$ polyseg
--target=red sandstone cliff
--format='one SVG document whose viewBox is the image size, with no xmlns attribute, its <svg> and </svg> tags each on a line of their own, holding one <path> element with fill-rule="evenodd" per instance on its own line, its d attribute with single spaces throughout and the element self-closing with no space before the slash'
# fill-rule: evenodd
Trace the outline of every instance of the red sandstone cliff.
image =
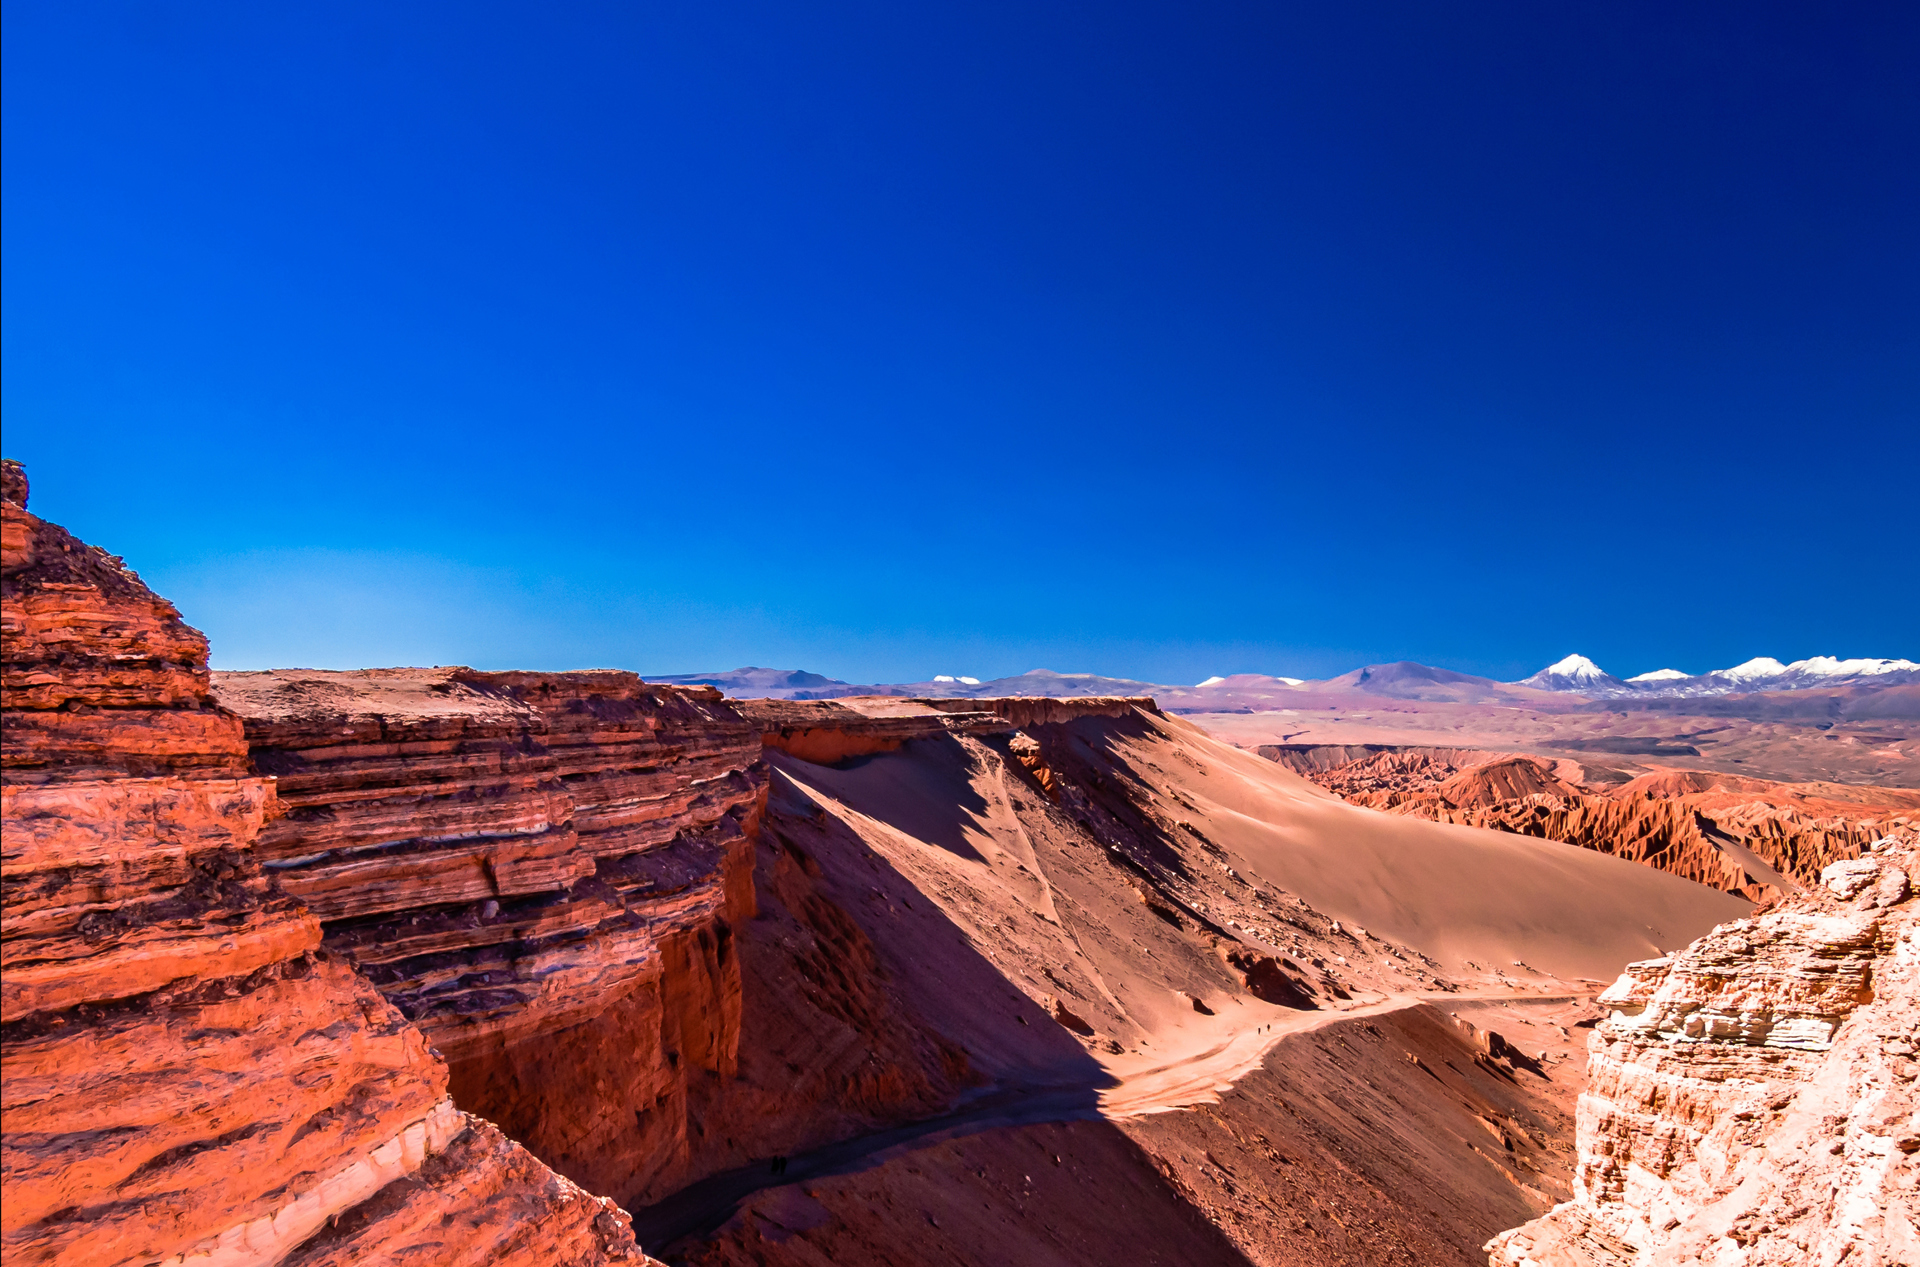
<svg viewBox="0 0 1920 1267">
<path fill-rule="evenodd" d="M 704 1076 L 732 1077 L 740 1040 L 741 976 L 733 938 L 754 912 L 751 837 L 766 794 L 758 733 L 710 688 L 649 686 L 629 672 L 484 673 L 459 668 L 215 674 L 215 695 L 243 719 L 254 768 L 276 776 L 287 813 L 264 831 L 258 849 L 267 868 L 325 922 L 325 945 L 346 954 L 449 1060 L 455 1101 L 490 1119 L 585 1187 L 621 1196 L 682 1177 L 692 1163 L 688 1087 Z"/>
<path fill-rule="evenodd" d="M 1589 1042 L 1589 1086 L 1578 1111 L 1575 1199 L 1488 1244 L 1495 1267 L 1711 1263 L 1758 1267 L 1853 1264 L 1865 1267 L 1920 1262 L 1920 1230 L 1916 1229 L 1920 1119 L 1915 1045 L 1920 1036 L 1920 916 L 1910 890 L 1920 852 L 1889 839 L 1860 859 L 1830 865 L 1815 888 L 1757 917 L 1722 925 L 1678 954 L 1633 965 L 1599 1000 L 1611 1009 Z"/>
<path fill-rule="evenodd" d="M 602 1262 L 639 1259 L 624 1212 L 560 1178 L 494 1128 L 457 1110 L 447 1096 L 447 1069 L 418 1031 L 339 956 L 323 948 L 320 920 L 261 869 L 258 843 L 279 810 L 272 781 L 249 771 L 241 723 L 210 697 L 205 639 L 114 558 L 29 513 L 25 474 L 6 464 L 0 631 L 4 635 L 3 928 L 0 932 L 1 1181 L 0 1245 L 9 1264 L 204 1261 L 226 1264 L 425 1258 L 438 1262 Z"/>
</svg>

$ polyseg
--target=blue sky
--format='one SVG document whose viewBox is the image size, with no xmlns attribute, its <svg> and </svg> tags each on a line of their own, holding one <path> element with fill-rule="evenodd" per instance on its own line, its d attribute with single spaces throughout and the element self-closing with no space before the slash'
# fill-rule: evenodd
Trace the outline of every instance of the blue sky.
<svg viewBox="0 0 1920 1267">
<path fill-rule="evenodd" d="M 1616 673 L 1722 667 L 1756 655 L 1920 655 L 1913 491 L 1920 457 L 1920 10 L 1910 5 L 1400 4 L 1353 5 L 115 5 L 10 2 L 0 43 L 5 453 L 28 462 L 36 510 L 122 555 L 212 637 L 218 666 L 420 664 L 698 671 L 757 662 L 879 682 L 1050 667 L 1174 682 L 1245 670 L 1315 676 L 1400 657 L 1512 678 L 1577 649 Z"/>
</svg>

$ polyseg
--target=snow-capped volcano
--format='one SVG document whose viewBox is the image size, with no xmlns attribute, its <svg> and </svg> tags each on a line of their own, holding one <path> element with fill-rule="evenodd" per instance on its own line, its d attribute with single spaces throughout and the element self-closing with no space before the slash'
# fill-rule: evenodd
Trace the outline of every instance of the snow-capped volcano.
<svg viewBox="0 0 1920 1267">
<path fill-rule="evenodd" d="M 1833 657 L 1819 656 L 1795 662 L 1785 667 L 1788 674 L 1797 674 L 1811 679 L 1862 678 L 1878 677 L 1896 673 L 1909 673 L 1920 669 L 1920 664 L 1904 659 L 1853 659 L 1841 660 Z"/>
<path fill-rule="evenodd" d="M 1730 668 L 1692 675 L 1673 669 L 1659 669 L 1623 680 L 1611 676 L 1583 655 L 1570 655 L 1515 685 L 1602 698 L 1645 697 L 1685 697 L 1858 685 L 1888 686 L 1920 681 L 1920 663 L 1903 659 L 1812 657 L 1785 664 L 1771 657 L 1757 657 Z"/>
<path fill-rule="evenodd" d="M 1607 673 L 1587 657 L 1577 654 L 1572 654 L 1516 684 L 1538 689 L 1589 694 L 1609 691 L 1625 686 L 1620 680 Z"/>
<path fill-rule="evenodd" d="M 1788 671 L 1788 667 L 1772 657 L 1757 657 L 1728 669 L 1715 671 L 1714 674 L 1742 684 L 1777 680 Z"/>
</svg>

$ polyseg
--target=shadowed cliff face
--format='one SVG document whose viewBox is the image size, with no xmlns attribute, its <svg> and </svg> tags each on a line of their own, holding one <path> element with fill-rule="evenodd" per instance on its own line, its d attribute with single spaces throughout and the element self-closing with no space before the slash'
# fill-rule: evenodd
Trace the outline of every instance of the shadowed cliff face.
<svg viewBox="0 0 1920 1267">
<path fill-rule="evenodd" d="M 351 955 L 362 971 L 448 1057 L 455 1103 L 490 1120 L 587 1188 L 626 1195 L 638 1176 L 680 1176 L 692 1162 L 687 1088 L 702 1076 L 733 1077 L 739 1056 L 741 989 L 735 929 L 754 914 L 751 843 L 766 792 L 758 736 L 712 689 L 649 686 L 627 672 L 483 673 L 462 669 L 401 669 L 335 673 L 290 671 L 215 674 L 214 692 L 243 719 L 255 769 L 275 775 L 288 812 L 263 834 L 259 851 L 280 884 L 323 918 L 326 945 Z"/>
<path fill-rule="evenodd" d="M 1772 901 L 1813 883 L 1826 865 L 1858 857 L 1870 842 L 1890 833 L 1920 838 L 1920 791 L 1854 785 L 1792 784 L 1701 771 L 1673 770 L 1633 778 L 1563 759 L 1462 749 L 1347 746 L 1269 745 L 1257 751 L 1357 805 L 1435 821 L 1483 827 L 1569 843 L 1635 861 L 1755 901 Z"/>
<path fill-rule="evenodd" d="M 280 809 L 271 782 L 247 769 L 240 723 L 210 697 L 204 638 L 114 559 L 27 512 L 25 476 L 8 464 L 0 611 L 4 635 L 4 935 L 0 935 L 5 1184 L 0 1240 L 8 1263 L 162 1262 L 364 1261 L 430 1252 L 440 1261 L 603 1262 L 639 1258 L 624 1213 L 576 1188 L 447 1100 L 447 1069 L 421 1034 L 339 956 L 321 947 L 321 922 L 260 867 L 259 837 Z"/>
</svg>

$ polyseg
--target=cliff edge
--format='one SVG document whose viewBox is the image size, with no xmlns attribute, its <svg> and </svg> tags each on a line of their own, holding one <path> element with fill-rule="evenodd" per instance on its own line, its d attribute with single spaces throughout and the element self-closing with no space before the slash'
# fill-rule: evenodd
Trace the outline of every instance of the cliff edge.
<svg viewBox="0 0 1920 1267">
<path fill-rule="evenodd" d="M 273 781 L 250 770 L 241 721 L 212 699 L 204 638 L 117 559 L 28 512 L 25 472 L 5 464 L 0 577 L 4 727 L 0 863 L 5 921 L 0 937 L 0 1170 L 5 1186 L 0 1252 L 9 1264 L 205 1263 L 215 1265 L 368 1261 L 641 1263 L 625 1212 L 575 1186 L 448 1097 L 448 1068 L 419 1030 L 323 941 L 322 921 L 262 867 L 259 844 L 282 810 Z"/>
<path fill-rule="evenodd" d="M 1920 850 L 1890 837 L 1874 844 L 1864 857 L 1826 866 L 1816 887 L 1754 918 L 1726 922 L 1675 955 L 1633 964 L 1598 1001 L 1610 1011 L 1589 1041 L 1589 1087 L 1579 1102 L 1574 1199 L 1488 1243 L 1494 1267 L 1664 1267 L 1690 1262 L 1745 1267 L 1852 1264 L 1863 1267 L 1920 1262 L 1914 1212 L 1920 1132 L 1915 1053 L 1920 1031 L 1920 909 L 1910 887 Z"/>
</svg>

